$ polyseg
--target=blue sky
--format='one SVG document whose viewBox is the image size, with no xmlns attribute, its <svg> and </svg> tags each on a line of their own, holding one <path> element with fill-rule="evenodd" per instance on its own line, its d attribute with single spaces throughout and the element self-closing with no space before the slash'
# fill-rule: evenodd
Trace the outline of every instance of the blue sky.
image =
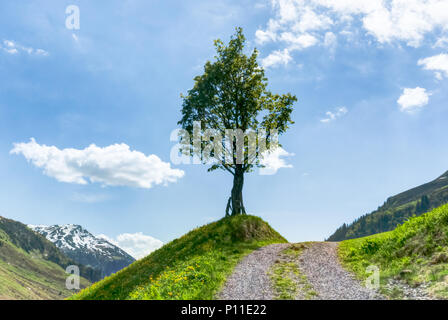
<svg viewBox="0 0 448 320">
<path fill-rule="evenodd" d="M 193 77 L 201 73 L 203 64 L 214 55 L 213 40 L 219 38 L 227 41 L 237 25 L 243 27 L 250 49 L 256 47 L 260 52 L 260 64 L 265 65 L 271 91 L 281 93 L 290 92 L 298 97 L 293 114 L 294 125 L 281 139 L 283 147 L 293 155 L 284 159 L 292 168 L 280 168 L 275 175 L 250 174 L 246 177 L 244 192 L 246 210 L 265 219 L 290 241 L 321 240 L 329 235 L 340 225 L 377 208 L 390 196 L 433 179 L 448 170 L 448 142 L 446 138 L 448 57 L 448 1 L 365 1 L 341 0 L 336 4 L 326 0 L 238 1 L 109 1 L 105 4 L 92 1 L 24 1 L 2 1 L 0 10 L 0 215 L 31 224 L 79 223 L 93 233 L 115 238 L 124 233 L 148 235 L 167 242 L 197 226 L 222 217 L 233 179 L 224 172 L 207 173 L 205 165 L 170 165 L 170 135 L 180 117 L 181 95 L 193 86 Z M 114 166 L 108 172 L 92 173 L 81 185 L 79 179 L 60 181 L 70 175 L 59 167 L 49 173 L 24 158 L 42 160 L 47 169 L 53 165 L 44 146 L 54 146 L 54 157 L 71 154 L 67 149 L 85 150 L 91 143 L 97 146 L 94 156 L 103 157 L 115 144 L 125 144 L 130 149 L 123 151 L 129 164 L 139 160 L 144 171 L 157 162 L 167 174 L 149 188 L 140 182 L 157 180 L 151 173 L 138 181 L 110 180 Z M 65 9 L 70 5 L 78 5 L 80 12 L 80 30 L 67 30 Z M 20 152 L 11 155 L 15 143 L 24 143 Z M 30 152 L 32 137 L 37 143 Z M 154 154 L 159 160 L 147 160 Z M 93 175 L 98 182 L 89 182 Z"/>
</svg>

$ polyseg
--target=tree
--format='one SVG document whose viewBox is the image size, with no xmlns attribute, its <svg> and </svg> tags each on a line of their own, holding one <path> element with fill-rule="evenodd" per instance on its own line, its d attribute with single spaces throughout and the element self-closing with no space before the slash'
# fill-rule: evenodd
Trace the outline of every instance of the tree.
<svg viewBox="0 0 448 320">
<path fill-rule="evenodd" d="M 417 202 L 416 208 L 416 212 L 417 214 L 421 214 L 427 212 L 430 208 L 430 201 L 428 196 L 427 195 L 423 195 L 418 203 Z"/>
<path fill-rule="evenodd" d="M 241 28 L 237 28 L 227 46 L 220 40 L 215 40 L 214 44 L 217 53 L 213 62 L 207 61 L 204 67 L 204 73 L 194 78 L 194 87 L 185 95 L 181 95 L 183 100 L 182 109 L 182 118 L 178 123 L 190 135 L 197 136 L 195 129 L 201 129 L 201 137 L 190 145 L 183 148 L 182 152 L 192 156 L 197 156 L 202 163 L 211 164 L 209 171 L 221 169 L 233 175 L 233 186 L 230 197 L 227 203 L 226 215 L 246 214 L 242 193 L 244 182 L 244 174 L 251 171 L 256 167 L 264 167 L 263 156 L 279 145 L 277 140 L 279 135 L 285 132 L 292 123 L 291 116 L 293 105 L 297 98 L 289 93 L 282 95 L 274 94 L 267 90 L 267 81 L 263 68 L 259 66 L 257 60 L 258 52 L 255 48 L 249 56 L 244 53 L 245 39 Z M 210 150 L 209 146 L 214 146 L 210 154 L 204 154 L 204 150 Z"/>
</svg>

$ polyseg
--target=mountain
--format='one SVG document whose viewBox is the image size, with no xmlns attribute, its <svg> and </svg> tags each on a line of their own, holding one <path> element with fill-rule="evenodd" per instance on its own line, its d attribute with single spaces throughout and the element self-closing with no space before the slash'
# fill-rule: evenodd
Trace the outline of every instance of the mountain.
<svg viewBox="0 0 448 320">
<path fill-rule="evenodd" d="M 135 259 L 121 249 L 102 238 L 95 237 L 89 232 L 78 225 L 68 224 L 67 225 L 39 226 L 29 226 L 35 231 L 43 235 L 56 246 L 66 255 L 73 260 L 81 264 L 100 270 L 102 278 L 118 271 L 135 261 Z"/>
<path fill-rule="evenodd" d="M 117 273 L 100 281 L 93 286 L 85 289 L 70 299 L 103 300 L 138 299 L 191 299 L 196 300 L 213 299 L 238 262 L 247 254 L 263 246 L 274 243 L 284 243 L 285 239 L 260 218 L 248 215 L 239 215 L 224 218 L 220 220 L 195 229 L 180 238 L 176 239 Z"/>
<path fill-rule="evenodd" d="M 67 266 L 75 264 L 74 262 L 62 254 L 59 249 L 44 237 L 36 233 L 25 225 L 16 221 L 0 217 L 0 299 L 62 299 L 74 293 L 65 287 L 67 276 L 65 269 Z M 82 276 L 99 277 L 92 269 L 80 265 L 80 273 Z M 91 283 L 82 277 L 80 280 L 81 288 L 85 287 Z"/>
<path fill-rule="evenodd" d="M 327 240 L 330 241 L 339 241 L 361 237 L 392 230 L 398 225 L 404 222 L 414 215 L 418 216 L 428 211 L 444 204 L 448 203 L 448 171 L 443 175 L 432 181 L 392 197 L 388 198 L 386 202 L 375 211 L 359 218 L 349 225 L 344 224 L 335 231 Z"/>
</svg>

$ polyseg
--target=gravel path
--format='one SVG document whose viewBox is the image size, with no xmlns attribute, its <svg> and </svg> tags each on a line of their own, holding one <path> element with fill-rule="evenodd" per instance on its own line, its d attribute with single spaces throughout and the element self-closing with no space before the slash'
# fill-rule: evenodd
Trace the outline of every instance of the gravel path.
<svg viewBox="0 0 448 320">
<path fill-rule="evenodd" d="M 338 243 L 330 242 L 318 242 L 312 244 L 309 248 L 305 250 L 299 259 L 299 265 L 301 270 L 307 277 L 309 283 L 317 294 L 315 299 L 328 300 L 368 300 L 383 299 L 383 297 L 376 292 L 365 287 L 340 265 L 337 253 Z"/>
<path fill-rule="evenodd" d="M 374 290 L 368 289 L 349 272 L 341 266 L 337 253 L 338 243 L 332 242 L 317 242 L 306 244 L 306 248 L 298 258 L 293 258 L 298 265 L 301 273 L 306 277 L 305 281 L 316 294 L 312 299 L 327 300 L 381 300 L 386 298 Z M 274 291 L 268 273 L 273 263 L 289 258 L 280 252 L 292 244 L 274 244 L 259 249 L 246 256 L 236 267 L 217 297 L 222 300 L 269 300 L 274 299 Z M 414 288 L 398 280 L 389 280 L 387 286 L 390 290 L 397 288 L 404 293 L 402 299 L 432 299 L 426 291 L 426 285 Z M 304 292 L 299 292 L 296 299 L 304 299 Z M 299 287 L 303 286 L 303 282 Z"/>
<path fill-rule="evenodd" d="M 218 298 L 222 300 L 269 300 L 273 299 L 273 293 L 270 278 L 267 273 L 270 268 L 277 258 L 280 251 L 288 247 L 291 244 L 273 244 L 261 248 L 251 253 L 242 260 L 236 267 L 232 275 L 227 280 Z"/>
</svg>

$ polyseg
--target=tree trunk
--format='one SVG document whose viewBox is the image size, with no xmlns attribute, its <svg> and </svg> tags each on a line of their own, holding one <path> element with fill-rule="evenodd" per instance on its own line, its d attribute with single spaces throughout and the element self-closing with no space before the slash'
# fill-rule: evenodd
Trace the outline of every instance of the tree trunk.
<svg viewBox="0 0 448 320">
<path fill-rule="evenodd" d="M 226 217 L 229 213 L 231 210 L 231 215 L 246 214 L 245 208 L 244 208 L 242 192 L 244 181 L 244 171 L 242 165 L 237 165 L 235 171 L 233 186 L 231 193 L 231 197 L 229 199 L 226 210 Z"/>
</svg>

